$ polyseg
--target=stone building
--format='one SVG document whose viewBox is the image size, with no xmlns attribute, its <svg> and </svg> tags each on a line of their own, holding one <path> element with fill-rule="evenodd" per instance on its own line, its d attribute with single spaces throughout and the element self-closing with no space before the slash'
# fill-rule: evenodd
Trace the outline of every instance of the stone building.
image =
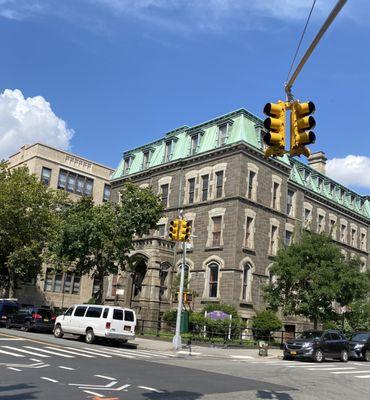
<svg viewBox="0 0 370 400">
<path fill-rule="evenodd" d="M 193 238 L 188 246 L 186 261 L 190 290 L 196 293 L 193 306 L 198 310 L 206 303 L 227 303 L 235 306 L 243 319 L 248 320 L 264 307 L 261 286 L 274 279 L 268 271 L 279 247 L 292 243 L 295 239 L 295 233 L 304 228 L 319 232 L 331 233 L 333 239 L 347 256 L 359 255 L 363 263 L 363 269 L 369 268 L 370 199 L 354 192 L 325 176 L 325 156 L 322 152 L 311 155 L 307 165 L 294 158 L 285 157 L 264 159 L 262 121 L 244 109 L 241 109 L 192 127 L 184 126 L 166 134 L 159 140 L 126 152 L 111 179 L 111 201 L 120 202 L 119 190 L 126 181 L 132 181 L 142 187 L 149 186 L 159 193 L 165 207 L 165 215 L 158 223 L 158 230 L 151 235 L 135 240 L 135 248 L 132 254 L 134 269 L 118 277 L 117 287 L 123 288 L 124 295 L 117 299 L 123 304 L 134 307 L 141 319 L 156 321 L 167 310 L 173 307 L 173 286 L 181 258 L 181 250 L 166 238 L 170 220 L 178 216 L 180 208 L 192 225 Z M 297 320 L 287 318 L 284 327 L 287 331 L 303 328 Z"/>
<path fill-rule="evenodd" d="M 11 156 L 8 161 L 9 168 L 16 168 L 20 166 L 27 166 L 30 173 L 38 176 L 43 183 L 51 188 L 67 191 L 72 199 L 76 200 L 84 195 L 91 196 L 96 204 L 110 200 L 110 175 L 114 171 L 110 168 L 75 155 L 40 143 L 36 143 L 29 146 L 25 145 L 15 154 Z M 66 273 L 52 274 L 45 264 L 42 272 L 36 281 L 26 282 L 16 291 L 16 297 L 23 303 L 39 305 L 49 304 L 54 306 L 63 308 L 75 303 L 79 303 L 87 301 L 91 298 L 96 286 L 90 276 L 78 276 L 73 273 Z"/>
</svg>

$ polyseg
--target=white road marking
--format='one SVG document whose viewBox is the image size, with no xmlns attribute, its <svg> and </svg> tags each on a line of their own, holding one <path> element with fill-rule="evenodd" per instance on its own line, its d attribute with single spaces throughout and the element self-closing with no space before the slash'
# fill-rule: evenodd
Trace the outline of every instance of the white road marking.
<svg viewBox="0 0 370 400">
<path fill-rule="evenodd" d="M 136 350 L 142 352 L 146 354 L 151 355 L 156 354 L 154 355 L 159 355 L 167 357 L 176 357 L 176 354 L 172 354 L 168 353 L 160 352 L 155 351 L 155 353 L 145 350 L 144 350 L 138 349 L 140 350 Z M 188 354 L 187 350 L 185 353 Z M 193 352 L 192 354 L 194 354 Z M 198 354 L 197 352 L 196 354 Z M 201 354 L 200 352 L 199 354 Z"/>
<path fill-rule="evenodd" d="M 65 352 L 65 353 L 77 355 L 88 358 L 95 358 L 94 356 L 86 354 L 78 353 L 80 352 L 67 350 L 61 348 L 57 348 L 57 349 L 53 347 L 47 346 L 44 348 L 51 349 L 56 349 L 58 351 Z"/>
<path fill-rule="evenodd" d="M 55 352 L 49 350 L 41 349 L 29 346 L 24 346 L 27 348 L 43 352 L 50 354 L 52 354 L 67 358 L 74 358 L 74 356 L 63 354 Z"/>
<path fill-rule="evenodd" d="M 23 370 L 12 367 L 8 367 L 8 369 L 20 372 Z"/>
<path fill-rule="evenodd" d="M 44 377 L 40 377 L 40 379 L 46 380 L 54 383 L 59 383 L 59 381 L 51 378 Z"/>
<path fill-rule="evenodd" d="M 95 377 L 99 377 L 105 379 L 112 380 L 110 381 L 115 381 L 118 379 L 110 377 L 101 375 L 94 375 Z"/>
<path fill-rule="evenodd" d="M 79 384 L 81 383 L 75 384 L 68 384 L 71 386 L 77 386 L 81 388 L 88 388 L 101 389 L 105 389 L 109 388 L 113 386 L 118 382 L 116 381 L 112 381 L 106 385 L 92 384 Z"/>
<path fill-rule="evenodd" d="M 9 341 L 7 340 L 14 341 L 26 340 L 28 339 L 18 338 L 0 338 L 0 341 Z"/>
<path fill-rule="evenodd" d="M 308 370 L 315 371 L 313 370 L 320 371 L 324 371 L 341 370 L 353 370 L 356 368 L 354 367 L 332 367 L 328 368 L 324 367 L 326 368 L 318 368 L 320 369 L 314 368 L 308 368 Z"/>
<path fill-rule="evenodd" d="M 128 358 L 132 359 L 135 358 L 132 354 L 132 356 L 121 353 L 112 353 L 110 350 L 109 354 L 107 351 L 100 350 L 96 350 L 97 354 L 98 353 L 108 354 L 107 353 L 111 356 L 113 354 L 117 356 Z"/>
<path fill-rule="evenodd" d="M 360 376 L 355 376 L 355 378 L 370 378 L 370 375 L 362 375 Z"/>
<path fill-rule="evenodd" d="M 112 358 L 112 356 L 107 354 L 100 354 L 95 351 L 91 351 L 83 350 L 79 348 L 78 349 L 78 351 L 81 352 L 89 354 L 97 355 L 103 357 L 108 358 Z M 71 347 L 66 347 L 67 349 L 76 350 L 78 348 Z"/>
<path fill-rule="evenodd" d="M 30 358 L 31 361 L 39 362 L 43 362 L 41 360 L 33 358 Z M 46 357 L 48 357 L 47 355 Z"/>
<path fill-rule="evenodd" d="M 250 356 L 244 356 L 232 355 L 229 357 L 237 359 L 254 359 L 254 357 Z M 196 353 L 192 353 L 192 354 L 196 354 Z M 202 354 L 200 353 L 198 353 L 198 354 Z"/>
<path fill-rule="evenodd" d="M 189 354 L 189 351 L 178 351 L 177 354 Z M 203 353 L 195 352 L 192 351 L 191 354 L 194 355 L 200 355 Z"/>
<path fill-rule="evenodd" d="M 75 370 L 75 368 L 63 366 L 58 366 L 59 368 L 67 370 Z"/>
<path fill-rule="evenodd" d="M 141 354 L 138 352 L 132 351 L 130 350 L 126 351 L 111 349 L 112 354 L 127 355 L 131 357 L 137 357 L 150 358 L 150 356 L 145 354 Z"/>
<path fill-rule="evenodd" d="M 363 373 L 367 373 L 370 371 L 368 370 L 361 371 L 357 370 L 353 370 L 355 371 L 344 371 L 330 372 L 333 374 L 348 374 Z"/>
<path fill-rule="evenodd" d="M 101 395 L 101 394 L 86 390 L 84 390 L 85 393 L 97 396 L 98 397 L 104 397 L 104 395 Z"/>
<path fill-rule="evenodd" d="M 44 355 L 34 352 L 33 352 L 19 348 L 15 348 L 10 346 L 2 346 L 2 348 L 6 348 L 8 349 L 17 351 L 23 353 L 34 355 L 36 355 L 40 357 L 51 357 L 48 355 Z"/>
<path fill-rule="evenodd" d="M 143 386 L 138 386 L 138 388 L 139 388 L 152 391 L 158 393 L 163 393 L 163 391 L 158 390 L 154 388 Z"/>
<path fill-rule="evenodd" d="M 16 357 L 26 357 L 23 355 L 17 354 L 9 352 L 4 350 L 0 350 L 0 353 L 6 354 Z"/>
</svg>

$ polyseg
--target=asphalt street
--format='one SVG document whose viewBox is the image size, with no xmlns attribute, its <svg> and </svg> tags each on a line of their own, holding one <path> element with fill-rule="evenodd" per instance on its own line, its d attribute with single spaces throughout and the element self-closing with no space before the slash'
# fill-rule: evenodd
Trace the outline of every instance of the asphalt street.
<svg viewBox="0 0 370 400">
<path fill-rule="evenodd" d="M 280 399 L 284 400 L 297 399 L 368 399 L 370 395 L 370 363 L 362 362 L 343 363 L 331 360 L 321 364 L 274 359 L 264 360 L 247 360 L 224 357 L 211 357 L 206 352 L 191 357 L 169 351 L 142 350 L 131 344 L 124 346 L 110 345 L 104 342 L 90 345 L 72 338 L 55 339 L 52 335 L 20 332 L 21 331 L 0 329 L 0 399 L 71 399 L 183 399 Z"/>
</svg>

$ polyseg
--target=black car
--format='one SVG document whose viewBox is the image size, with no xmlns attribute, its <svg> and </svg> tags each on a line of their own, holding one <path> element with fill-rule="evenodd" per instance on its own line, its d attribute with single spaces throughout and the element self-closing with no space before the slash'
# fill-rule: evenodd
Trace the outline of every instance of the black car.
<svg viewBox="0 0 370 400">
<path fill-rule="evenodd" d="M 19 305 L 15 299 L 0 299 L 0 326 L 2 325 L 6 325 L 6 321 L 13 315 L 18 311 Z"/>
<path fill-rule="evenodd" d="M 49 308 L 41 307 L 24 307 L 7 319 L 6 323 L 6 327 L 10 329 L 13 327 L 20 328 L 26 331 L 34 330 L 35 331 L 52 332 L 54 327 L 55 317 Z"/>
<path fill-rule="evenodd" d="M 317 362 L 321 362 L 325 360 L 325 358 L 337 358 L 344 362 L 348 362 L 349 352 L 349 343 L 345 336 L 340 332 L 335 330 L 317 331 L 314 330 L 310 331 L 303 331 L 296 339 L 288 341 L 284 344 L 284 359 L 289 359 L 300 358 L 311 359 Z"/>
<path fill-rule="evenodd" d="M 370 332 L 356 332 L 350 337 L 349 342 L 349 354 L 350 358 L 358 359 L 362 359 L 366 361 L 370 362 Z"/>
</svg>

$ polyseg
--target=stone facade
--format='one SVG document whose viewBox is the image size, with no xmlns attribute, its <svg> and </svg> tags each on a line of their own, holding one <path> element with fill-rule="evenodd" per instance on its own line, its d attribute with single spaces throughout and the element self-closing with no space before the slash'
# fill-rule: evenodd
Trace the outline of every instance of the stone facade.
<svg viewBox="0 0 370 400">
<path fill-rule="evenodd" d="M 295 240 L 297 235 L 303 228 L 330 233 L 348 256 L 359 255 L 363 261 L 363 269 L 369 268 L 369 236 L 370 206 L 369 199 L 344 188 L 324 175 L 325 157 L 320 155 L 313 158 L 315 162 L 312 167 L 287 157 L 264 159 L 261 135 L 260 120 L 245 110 L 240 110 L 192 128 L 184 127 L 169 133 L 161 140 L 126 153 L 112 180 L 112 201 L 120 202 L 119 191 L 125 181 L 130 180 L 143 187 L 149 186 L 161 196 L 166 208 L 165 215 L 158 223 L 158 230 L 150 237 L 137 240 L 132 254 L 141 272 L 124 273 L 117 279 L 125 294 L 120 300 L 123 304 L 136 308 L 139 318 L 154 321 L 174 305 L 174 284 L 183 251 L 166 239 L 170 221 L 178 216 L 181 209 L 186 218 L 192 222 L 192 238 L 186 256 L 189 278 L 189 290 L 195 293 L 192 306 L 198 311 L 206 302 L 233 304 L 243 319 L 250 320 L 258 310 L 264 309 L 261 287 L 272 279 L 269 270 L 278 248 Z M 302 329 L 305 323 L 288 317 L 285 321 L 287 329 Z"/>
<path fill-rule="evenodd" d="M 27 166 L 31 174 L 35 174 L 48 186 L 53 189 L 66 190 L 72 199 L 76 200 L 83 195 L 91 195 L 96 205 L 109 200 L 110 194 L 110 176 L 114 171 L 110 168 L 75 155 L 40 143 L 36 143 L 29 146 L 25 145 L 15 154 L 10 157 L 8 161 L 9 168 L 16 168 L 20 166 Z M 87 302 L 92 296 L 94 283 L 90 276 L 76 276 L 72 273 L 68 274 L 53 274 L 47 273 L 47 266 L 44 264 L 42 272 L 35 282 L 26 282 L 16 291 L 16 297 L 24 304 L 42 305 L 46 304 L 64 308 L 72 304 Z"/>
</svg>

